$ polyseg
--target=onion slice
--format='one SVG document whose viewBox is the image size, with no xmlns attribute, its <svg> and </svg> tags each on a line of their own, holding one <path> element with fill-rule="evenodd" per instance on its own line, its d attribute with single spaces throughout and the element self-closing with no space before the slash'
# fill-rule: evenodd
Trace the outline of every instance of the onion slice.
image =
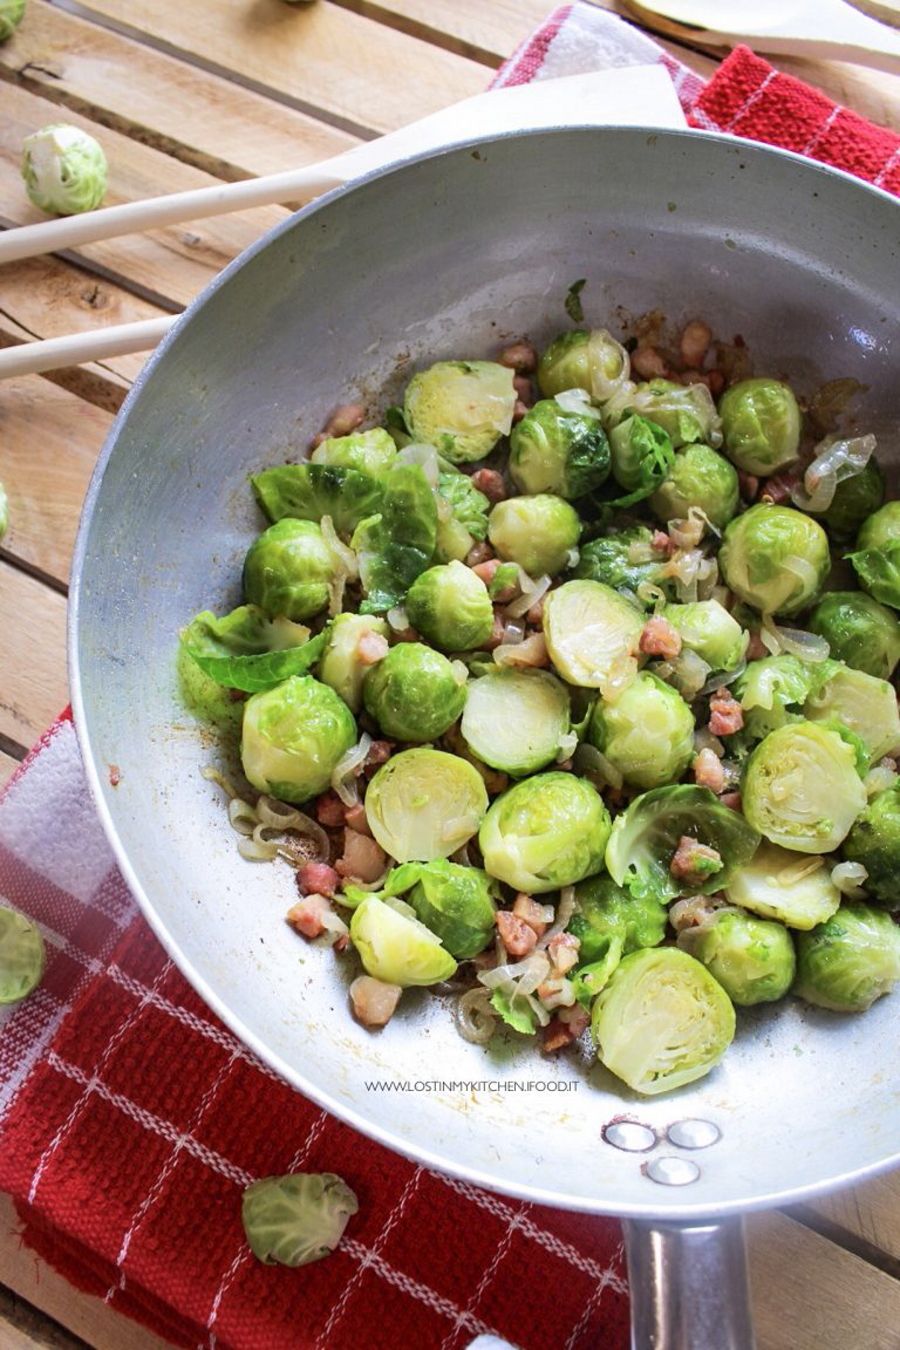
<svg viewBox="0 0 900 1350">
<path fill-rule="evenodd" d="M 816 448 L 816 456 L 807 468 L 801 481 L 791 489 L 791 498 L 794 505 L 808 512 L 823 513 L 830 507 L 839 483 L 862 472 L 867 466 L 877 446 L 875 435 L 868 434 L 859 437 L 847 438 L 826 437 Z"/>
</svg>

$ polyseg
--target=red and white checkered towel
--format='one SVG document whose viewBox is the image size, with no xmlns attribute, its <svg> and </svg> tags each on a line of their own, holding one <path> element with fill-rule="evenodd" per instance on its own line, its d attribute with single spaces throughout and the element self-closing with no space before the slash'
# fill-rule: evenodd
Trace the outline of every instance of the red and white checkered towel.
<svg viewBox="0 0 900 1350">
<path fill-rule="evenodd" d="M 624 1350 L 629 1336 L 619 1225 L 509 1201 L 411 1164 L 336 1122 L 273 1076 L 222 1026 L 174 969 L 144 923 L 116 870 L 87 792 L 72 724 L 66 715 L 45 736 L 0 799 L 0 898 L 40 922 L 50 955 L 43 985 L 20 1006 L 0 1011 L 0 1188 L 12 1192 L 24 1225 L 24 1239 L 79 1287 L 96 1294 L 179 1346 L 264 1350 L 393 1350 L 397 1345 L 458 1350 L 479 1333 L 496 1332 L 527 1350 Z M 559 9 L 501 70 L 497 84 L 659 60 L 669 69 L 691 122 L 802 151 L 900 193 L 900 138 L 863 120 L 739 47 L 706 87 L 641 33 L 588 4 Z M 340 1172 L 357 1192 L 361 1204 L 336 1255 L 295 1272 L 261 1265 L 248 1254 L 239 1219 L 241 1190 L 254 1177 L 302 1168 Z"/>
</svg>

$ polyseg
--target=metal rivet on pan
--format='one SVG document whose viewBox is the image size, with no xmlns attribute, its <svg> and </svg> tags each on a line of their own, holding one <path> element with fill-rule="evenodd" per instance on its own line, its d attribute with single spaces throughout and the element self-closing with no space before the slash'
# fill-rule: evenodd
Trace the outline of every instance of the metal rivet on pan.
<svg viewBox="0 0 900 1350">
<path fill-rule="evenodd" d="M 656 1132 L 650 1127 L 639 1122 L 627 1120 L 618 1120 L 603 1126 L 602 1136 L 605 1141 L 612 1146 L 627 1152 L 644 1152 L 654 1147 L 657 1142 Z"/>
<path fill-rule="evenodd" d="M 672 1155 L 657 1158 L 646 1164 L 645 1173 L 653 1181 L 663 1185 L 678 1186 L 689 1184 L 697 1180 L 700 1175 L 700 1168 L 694 1161 Z"/>
<path fill-rule="evenodd" d="M 667 1141 L 680 1148 L 691 1149 L 703 1149 L 715 1144 L 721 1137 L 721 1130 L 713 1122 L 697 1118 L 691 1118 L 676 1122 L 669 1126 L 666 1132 Z"/>
</svg>

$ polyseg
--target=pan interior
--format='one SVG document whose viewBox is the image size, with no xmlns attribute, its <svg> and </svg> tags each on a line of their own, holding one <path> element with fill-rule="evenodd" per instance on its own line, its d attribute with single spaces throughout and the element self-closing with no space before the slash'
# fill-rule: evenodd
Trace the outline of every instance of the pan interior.
<svg viewBox="0 0 900 1350">
<path fill-rule="evenodd" d="M 807 395 L 826 378 L 853 377 L 865 384 L 862 426 L 890 436 L 896 414 L 899 206 L 883 195 L 784 154 L 701 134 L 569 129 L 466 146 L 377 177 L 296 218 L 227 272 L 154 359 L 113 431 L 80 536 L 72 647 L 76 708 L 95 792 L 128 878 L 155 928 L 190 979 L 235 1031 L 291 1082 L 364 1130 L 428 1162 L 515 1193 L 593 1211 L 715 1213 L 795 1194 L 881 1166 L 896 1148 L 900 1062 L 894 1051 L 897 997 L 884 999 L 863 1017 L 836 1017 L 795 1003 L 739 1016 L 740 1033 L 722 1065 L 705 1081 L 662 1099 L 639 1099 L 588 1060 L 545 1059 L 519 1038 L 477 1049 L 456 1035 L 446 1000 L 411 992 L 387 1030 L 373 1036 L 351 1020 L 340 962 L 291 934 L 282 918 L 296 893 L 287 867 L 245 864 L 237 857 L 218 790 L 200 775 L 217 750 L 182 707 L 173 671 L 177 632 L 196 611 L 238 604 L 239 561 L 261 522 L 251 501 L 247 472 L 301 454 L 335 403 L 363 397 L 375 411 L 397 396 L 414 367 L 445 357 L 490 356 L 506 338 L 527 335 L 540 344 L 570 324 L 562 305 L 568 285 L 583 276 L 586 321 L 619 332 L 629 317 L 657 307 L 676 323 L 701 315 L 726 340 L 739 333 L 755 355 L 756 372 L 787 376 Z M 701 1175 L 683 1188 L 654 1184 L 641 1169 L 647 1159 L 680 1151 L 664 1142 L 648 1156 L 616 1150 L 600 1138 L 604 1123 L 621 1114 L 663 1128 L 690 1116 L 715 1122 L 721 1141 L 693 1155 Z M 371 1084 L 442 1080 L 436 1089 L 395 1091 Z M 121 785 L 108 786 L 107 764 L 120 765 Z"/>
</svg>

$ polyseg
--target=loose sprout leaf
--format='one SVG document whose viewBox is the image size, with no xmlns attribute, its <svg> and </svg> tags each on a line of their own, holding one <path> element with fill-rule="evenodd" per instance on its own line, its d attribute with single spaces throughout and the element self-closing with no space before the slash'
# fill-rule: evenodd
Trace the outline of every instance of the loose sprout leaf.
<svg viewBox="0 0 900 1350">
<path fill-rule="evenodd" d="M 583 306 L 581 301 L 580 294 L 586 284 L 586 277 L 572 283 L 567 292 L 564 303 L 564 307 L 571 320 L 576 323 L 583 322 L 584 318 Z"/>
<path fill-rule="evenodd" d="M 360 607 L 361 613 L 384 613 L 403 601 L 411 584 L 430 564 L 436 546 L 438 518 L 434 494 L 421 467 L 415 464 L 399 464 L 384 479 L 384 494 L 381 512 L 360 523 L 351 542 L 359 557 L 359 567 L 365 598 Z"/>
<path fill-rule="evenodd" d="M 198 614 L 182 632 L 181 639 L 185 649 L 204 673 L 223 686 L 253 692 L 271 688 L 290 676 L 306 674 L 320 657 L 326 642 L 325 632 L 311 639 L 307 628 L 285 619 L 270 620 L 258 606 L 245 605 L 220 618 L 208 611 Z"/>
<path fill-rule="evenodd" d="M 666 478 L 675 462 L 675 452 L 671 439 L 666 430 L 652 421 L 635 414 L 610 431 L 610 445 L 613 475 L 620 486 L 626 489 L 626 494 L 604 503 L 607 508 L 625 508 L 645 499 L 655 492 Z"/>
<path fill-rule="evenodd" d="M 273 467 L 251 476 L 251 483 L 259 505 L 271 522 L 276 522 L 287 516 L 318 523 L 326 515 L 331 518 L 338 533 L 343 538 L 349 538 L 360 522 L 382 511 L 385 491 L 382 480 L 360 470 L 336 465 L 312 463 L 300 463 Z"/>
<path fill-rule="evenodd" d="M 0 907 L 0 1004 L 11 1004 L 24 999 L 39 983 L 43 973 L 45 956 L 43 939 L 38 928 L 23 915 L 9 908 Z"/>
<path fill-rule="evenodd" d="M 490 998 L 491 1005 L 505 1023 L 518 1032 L 527 1035 L 536 1034 L 538 1024 L 534 1006 L 530 998 L 512 989 L 500 988 L 493 991 Z"/>
<path fill-rule="evenodd" d="M 444 471 L 439 474 L 438 490 L 440 495 L 450 506 L 454 517 L 475 540 L 481 541 L 486 537 L 487 533 L 490 502 L 486 495 L 473 486 L 470 476 L 458 471 Z"/>
<path fill-rule="evenodd" d="M 663 429 L 675 450 L 687 444 L 700 442 L 716 448 L 721 444 L 721 425 L 712 396 L 706 386 L 700 383 L 685 386 L 663 379 L 656 379 L 636 386 L 623 385 L 604 406 L 604 419 L 608 429 L 617 427 L 622 420 L 630 415 L 638 415 Z"/>
<path fill-rule="evenodd" d="M 349 1219 L 359 1208 L 356 1196 L 342 1178 L 332 1173 L 300 1173 L 262 1178 L 245 1189 L 242 1201 L 242 1222 L 247 1240 L 254 1255 L 264 1263 L 298 1267 L 328 1256 L 339 1243 Z"/>
</svg>

